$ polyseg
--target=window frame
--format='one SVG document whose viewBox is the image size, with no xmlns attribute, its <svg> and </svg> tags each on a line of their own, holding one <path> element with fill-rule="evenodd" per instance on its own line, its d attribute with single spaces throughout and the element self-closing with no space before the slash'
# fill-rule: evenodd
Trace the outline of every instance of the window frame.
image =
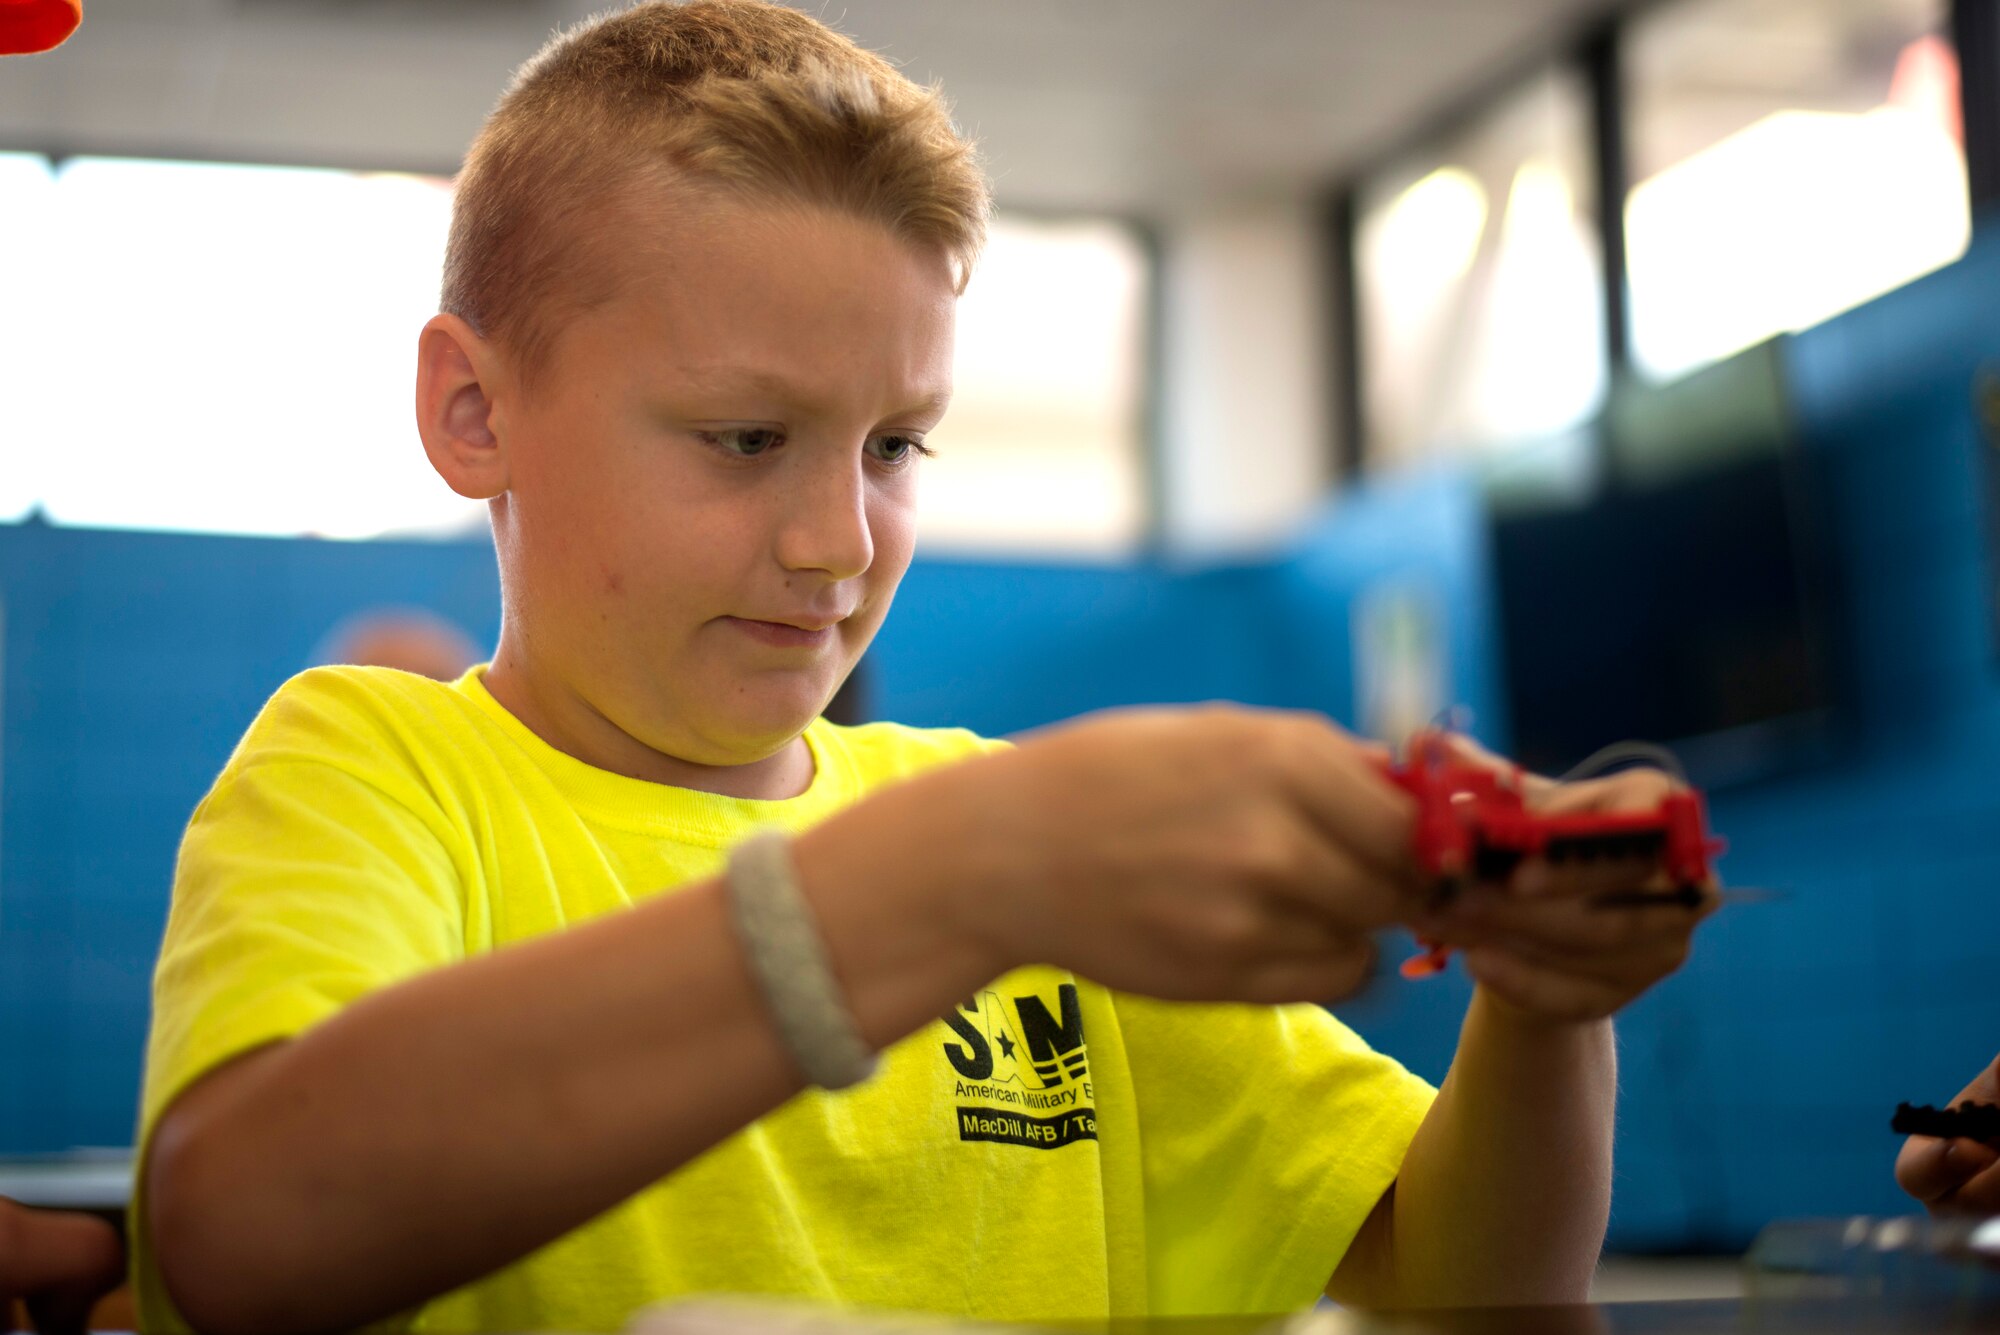
<svg viewBox="0 0 2000 1335">
<path fill-rule="evenodd" d="M 1363 388 L 1368 351 L 1362 337 L 1356 250 L 1361 198 L 1369 180 L 1399 159 L 1456 134 L 1480 120 L 1552 66 L 1579 75 L 1586 89 L 1594 222 L 1603 260 L 1602 311 L 1608 373 L 1614 387 L 1633 376 L 1624 209 L 1630 186 L 1625 58 L 1626 36 L 1636 19 L 1681 0 L 1627 0 L 1607 15 L 1559 35 L 1483 85 L 1345 173 L 1323 197 L 1322 222 L 1330 278 L 1326 295 L 1338 361 L 1329 379 L 1336 433 L 1330 448 L 1334 477 L 1345 484 L 1364 474 L 1369 456 Z M 1949 0 L 1948 30 L 1958 53 L 1969 191 L 1975 240 L 2000 227 L 2000 0 Z"/>
</svg>

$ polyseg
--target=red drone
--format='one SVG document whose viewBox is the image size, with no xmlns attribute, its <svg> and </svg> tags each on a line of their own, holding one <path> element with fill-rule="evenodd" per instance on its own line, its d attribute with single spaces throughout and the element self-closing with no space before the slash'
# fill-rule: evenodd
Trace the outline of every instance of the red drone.
<svg viewBox="0 0 2000 1335">
<path fill-rule="evenodd" d="M 1539 814 L 1526 807 L 1524 774 L 1518 768 L 1498 771 L 1454 758 L 1445 732 L 1431 728 L 1414 736 L 1402 760 L 1384 764 L 1385 776 L 1418 802 L 1412 849 L 1420 869 L 1435 882 L 1440 902 L 1448 901 L 1467 881 L 1504 883 L 1523 860 L 1539 856 L 1553 863 L 1619 858 L 1650 861 L 1665 873 L 1675 888 L 1599 898 L 1600 906 L 1677 903 L 1691 908 L 1701 903 L 1711 878 L 1711 862 L 1726 846 L 1707 831 L 1702 796 L 1690 787 L 1673 791 L 1653 811 Z M 1636 759 L 1657 761 L 1663 753 L 1629 744 L 1601 752 L 1571 774 L 1578 777 Z M 1421 940 L 1425 952 L 1405 961 L 1400 971 L 1409 979 L 1429 976 L 1443 970 L 1450 947 Z"/>
</svg>

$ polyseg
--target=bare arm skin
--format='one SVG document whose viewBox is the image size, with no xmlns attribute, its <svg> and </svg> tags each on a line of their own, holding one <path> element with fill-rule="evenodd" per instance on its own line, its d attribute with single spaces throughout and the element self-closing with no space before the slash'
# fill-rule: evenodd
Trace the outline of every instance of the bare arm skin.
<svg viewBox="0 0 2000 1335">
<path fill-rule="evenodd" d="M 733 934 L 719 881 L 651 899 L 631 911 L 453 965 L 380 992 L 297 1038 L 250 1053 L 195 1084 L 167 1109 L 144 1166 L 157 1260 L 172 1299 L 195 1326 L 217 1332 L 318 1330 L 375 1321 L 504 1266 L 621 1201 L 795 1095 L 802 1081 L 776 1036 Z M 1320 719 L 1214 709 L 1125 715 L 1066 728 L 1012 752 L 941 770 L 874 796 L 795 841 L 794 861 L 863 1037 L 878 1048 L 912 1032 L 997 975 L 1031 960 L 1071 968 L 1102 983 L 1160 995 L 1255 1001 L 1340 997 L 1362 982 L 1371 957 L 1366 931 L 1407 911 L 1406 885 L 1391 866 L 1408 835 L 1399 796 L 1374 780 L 1364 753 Z"/>
<path fill-rule="evenodd" d="M 1551 1025 L 1523 1016 L 1481 989 L 1475 992 L 1452 1068 L 1409 1151 L 1392 1191 L 1375 1210 L 1328 1290 L 1338 1301 L 1376 1308 L 1585 1302 L 1608 1220 L 1611 1193 L 1615 1053 L 1610 1021 Z"/>
</svg>

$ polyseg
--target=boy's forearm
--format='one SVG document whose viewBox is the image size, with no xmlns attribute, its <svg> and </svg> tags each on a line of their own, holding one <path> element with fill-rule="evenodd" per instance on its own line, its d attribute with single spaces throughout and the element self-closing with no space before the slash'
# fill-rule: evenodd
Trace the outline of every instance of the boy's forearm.
<svg viewBox="0 0 2000 1335">
<path fill-rule="evenodd" d="M 1393 1305 L 1408 1306 L 1585 1302 L 1609 1218 L 1617 1061 L 1611 1022 L 1550 1023 L 1526 1019 L 1480 990 L 1475 992 L 1451 1072 L 1410 1148 L 1394 1189 L 1392 1241 Z"/>
<path fill-rule="evenodd" d="M 622 914 L 427 975 L 369 998 L 289 1044 L 254 1055 L 189 1092 L 164 1123 L 148 1167 L 153 1239 L 170 1291 L 195 1323 L 217 1329 L 304 1329 L 361 1324 L 458 1286 L 528 1253 L 653 1182 L 799 1092 L 802 1080 L 776 1034 L 735 939 L 719 881 L 669 894 Z M 1002 970 L 930 908 L 941 874 L 977 875 L 933 805 L 924 826 L 891 809 L 861 817 L 868 804 L 800 838 L 795 849 L 802 887 L 818 912 L 836 970 L 865 1037 L 878 1048 L 910 1033 Z"/>
</svg>

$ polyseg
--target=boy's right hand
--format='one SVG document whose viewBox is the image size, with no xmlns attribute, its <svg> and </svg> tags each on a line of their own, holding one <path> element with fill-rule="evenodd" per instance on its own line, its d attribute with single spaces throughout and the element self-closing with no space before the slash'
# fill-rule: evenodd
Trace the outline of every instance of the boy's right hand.
<svg viewBox="0 0 2000 1335">
<path fill-rule="evenodd" d="M 1907 1137 L 1897 1161 L 1896 1176 L 1901 1187 L 1934 1214 L 2000 1214 L 2000 1150 L 1981 1142 L 1962 1138 L 1946 1139 L 1915 1135 Z M 2000 1103 L 2000 1056 L 1951 1101 L 1950 1107 L 1965 1102 Z"/>
<path fill-rule="evenodd" d="M 959 886 L 952 905 L 962 922 L 1004 961 L 1062 966 L 1112 988 L 1171 999 L 1257 1002 L 1332 1001 L 1356 991 L 1372 971 L 1372 930 L 1414 915 L 1423 893 L 1409 850 L 1414 807 L 1380 772 L 1380 751 L 1357 741 L 1318 715 L 1208 705 L 1197 709 L 1124 710 L 1100 714 L 1029 736 L 1015 750 L 932 776 L 963 800 L 985 849 L 977 864 L 997 871 Z"/>
</svg>

